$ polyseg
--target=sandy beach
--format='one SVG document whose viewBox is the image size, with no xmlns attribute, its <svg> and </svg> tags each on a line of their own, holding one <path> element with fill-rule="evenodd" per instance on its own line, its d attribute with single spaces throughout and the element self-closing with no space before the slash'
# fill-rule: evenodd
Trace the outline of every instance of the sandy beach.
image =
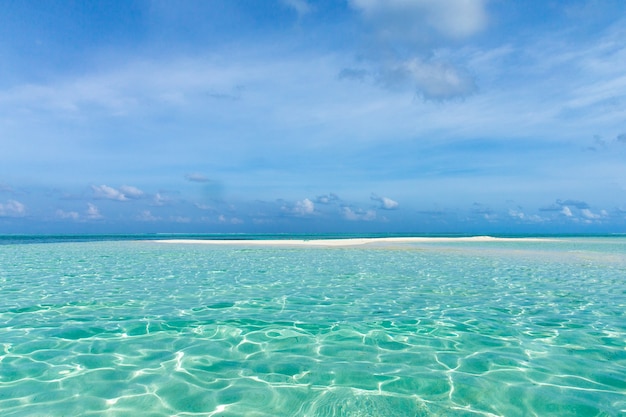
<svg viewBox="0 0 626 417">
<path fill-rule="evenodd" d="M 166 243 L 193 244 L 216 245 L 261 246 L 307 246 L 312 247 L 316 246 L 327 247 L 345 247 L 367 245 L 377 245 L 411 243 L 440 243 L 463 242 L 480 242 L 527 241 L 548 241 L 551 239 L 537 238 L 505 238 L 486 236 L 476 236 L 472 237 L 395 237 L 373 238 L 318 239 L 282 239 L 260 240 L 250 240 L 246 239 L 238 240 L 231 239 L 225 240 L 205 239 L 168 239 L 158 240 L 155 242 Z"/>
</svg>

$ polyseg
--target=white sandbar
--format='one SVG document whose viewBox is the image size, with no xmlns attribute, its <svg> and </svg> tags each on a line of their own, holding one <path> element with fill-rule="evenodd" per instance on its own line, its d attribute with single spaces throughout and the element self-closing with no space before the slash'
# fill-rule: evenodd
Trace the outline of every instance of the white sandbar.
<svg viewBox="0 0 626 417">
<path fill-rule="evenodd" d="M 348 238 L 326 239 L 312 239 L 308 240 L 300 239 L 293 239 L 249 240 L 245 239 L 239 240 L 181 239 L 171 239 L 157 240 L 156 242 L 166 243 L 189 244 L 220 245 L 255 246 L 312 246 L 335 247 L 347 247 L 351 246 L 401 243 L 422 243 L 467 242 L 536 241 L 548 241 L 551 239 L 535 238 L 501 238 L 486 236 L 475 236 L 473 237 L 395 237 L 373 238 Z"/>
</svg>

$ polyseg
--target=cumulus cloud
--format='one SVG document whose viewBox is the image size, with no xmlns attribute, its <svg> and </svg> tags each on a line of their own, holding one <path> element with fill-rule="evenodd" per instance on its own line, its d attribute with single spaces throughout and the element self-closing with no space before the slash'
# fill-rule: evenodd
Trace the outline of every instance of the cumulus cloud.
<svg viewBox="0 0 626 417">
<path fill-rule="evenodd" d="M 18 201 L 14 200 L 10 200 L 4 204 L 0 202 L 0 217 L 23 217 L 26 213 L 26 209 L 25 205 Z"/>
<path fill-rule="evenodd" d="M 565 200 L 557 199 L 555 203 L 549 206 L 540 208 L 539 211 L 554 211 L 556 212 L 563 211 L 563 208 L 569 207 L 573 207 L 580 210 L 589 208 L 589 204 L 583 201 L 579 200 L 570 200 L 572 199 Z"/>
<path fill-rule="evenodd" d="M 55 213 L 58 218 L 63 219 L 67 219 L 78 220 L 80 217 L 79 213 L 75 211 L 66 211 L 59 209 Z"/>
<path fill-rule="evenodd" d="M 339 197 L 336 194 L 332 193 L 328 193 L 330 194 L 321 195 L 316 197 L 315 202 L 317 203 L 326 205 L 341 201 Z"/>
<path fill-rule="evenodd" d="M 387 197 L 380 197 L 374 194 L 370 197 L 371 200 L 376 201 L 380 203 L 380 207 L 379 208 L 386 210 L 394 210 L 398 208 L 399 204 L 399 203 Z"/>
<path fill-rule="evenodd" d="M 130 199 L 136 199 L 144 197 L 145 193 L 141 190 L 133 186 L 123 185 L 118 189 L 105 185 L 92 185 L 91 187 L 95 198 L 100 199 L 105 199 L 117 201 L 127 201 Z"/>
<path fill-rule="evenodd" d="M 561 206 L 571 206 L 582 210 L 583 209 L 588 209 L 589 207 L 588 203 L 578 200 L 557 200 L 557 204 Z"/>
<path fill-rule="evenodd" d="M 199 203 L 194 203 L 194 206 L 199 209 L 201 210 L 208 211 L 214 211 L 215 209 L 213 206 L 205 204 Z"/>
<path fill-rule="evenodd" d="M 450 59 L 436 58 L 438 48 L 461 40 L 477 33 L 487 26 L 486 0 L 349 0 L 351 7 L 360 13 L 364 21 L 371 30 L 374 42 L 368 42 L 371 46 L 366 56 L 372 66 L 370 71 L 345 69 L 340 72 L 339 78 L 358 79 L 362 80 L 369 74 L 383 87 L 393 89 L 412 89 L 425 99 L 444 100 L 471 94 L 476 90 L 475 82 L 469 72 Z"/>
<path fill-rule="evenodd" d="M 306 197 L 305 199 L 298 201 L 293 204 L 285 202 L 283 204 L 280 208 L 281 211 L 289 215 L 306 217 L 315 214 L 315 203 Z"/>
<path fill-rule="evenodd" d="M 590 206 L 587 202 L 579 200 L 562 200 L 558 199 L 556 203 L 550 206 L 538 209 L 541 211 L 552 211 L 559 215 L 563 216 L 571 221 L 579 223 L 591 223 L 598 222 L 609 217 L 609 213 L 603 209 L 599 211 L 592 211 Z"/>
<path fill-rule="evenodd" d="M 162 206 L 167 204 L 171 202 L 171 198 L 168 197 L 160 193 L 156 193 L 153 200 L 153 204 L 157 206 Z"/>
<path fill-rule="evenodd" d="M 294 212 L 301 215 L 309 215 L 315 212 L 315 206 L 313 202 L 307 198 L 304 198 L 306 199 L 297 202 L 294 209 Z"/>
<path fill-rule="evenodd" d="M 92 185 L 92 189 L 94 193 L 94 198 L 105 199 L 120 201 L 124 201 L 128 200 L 126 196 L 120 191 L 114 188 L 110 187 L 106 185 L 99 185 L 101 186 Z"/>
<path fill-rule="evenodd" d="M 345 219 L 351 221 L 372 221 L 376 219 L 376 211 L 372 210 L 353 209 L 347 206 L 342 208 L 342 214 Z"/>
<path fill-rule="evenodd" d="M 573 214 L 571 210 L 568 206 L 564 206 L 561 210 L 560 212 L 567 217 L 573 217 Z"/>
<path fill-rule="evenodd" d="M 525 213 L 520 210 L 509 209 L 508 213 L 510 217 L 515 218 L 522 220 L 526 217 Z"/>
<path fill-rule="evenodd" d="M 218 222 L 225 224 L 231 224 L 235 225 L 244 223 L 244 221 L 236 217 L 228 217 L 224 215 L 220 215 L 218 218 Z"/>
<path fill-rule="evenodd" d="M 71 220 L 78 221 L 82 219 L 93 220 L 99 220 L 103 218 L 103 217 L 96 205 L 91 203 L 87 203 L 87 208 L 83 216 L 76 211 L 67 211 L 60 209 L 56 210 L 55 214 L 57 218 L 67 220 Z"/>
<path fill-rule="evenodd" d="M 601 211 L 600 214 L 595 213 L 590 210 L 590 209 L 586 208 L 581 210 L 581 214 L 585 219 L 592 220 L 598 220 L 604 218 L 608 216 L 608 213 L 604 210 Z"/>
<path fill-rule="evenodd" d="M 99 209 L 94 204 L 90 203 L 87 203 L 88 207 L 86 213 L 86 217 L 91 220 L 98 220 L 103 218 L 103 217 L 99 211 Z"/>
<path fill-rule="evenodd" d="M 509 209 L 508 213 L 510 217 L 528 223 L 540 223 L 546 220 L 546 219 L 540 216 L 533 214 L 527 214 L 520 208 L 517 209 Z"/>
<path fill-rule="evenodd" d="M 125 186 L 120 187 L 120 192 L 126 197 L 134 199 L 140 198 L 144 196 L 144 192 L 137 188 L 136 187 L 124 185 Z"/>
<path fill-rule="evenodd" d="M 198 173 L 190 173 L 185 175 L 185 177 L 188 181 L 195 182 L 202 182 L 200 183 L 210 182 L 210 179 L 202 174 Z"/>
</svg>

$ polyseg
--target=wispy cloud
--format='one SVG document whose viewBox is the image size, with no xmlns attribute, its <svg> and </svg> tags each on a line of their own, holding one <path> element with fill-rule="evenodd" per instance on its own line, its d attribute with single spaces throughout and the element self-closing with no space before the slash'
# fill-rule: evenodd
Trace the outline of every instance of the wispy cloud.
<svg viewBox="0 0 626 417">
<path fill-rule="evenodd" d="M 159 217 L 154 215 L 148 210 L 144 210 L 137 216 L 137 220 L 139 221 L 146 222 L 154 222 L 159 221 L 162 219 Z"/>
<path fill-rule="evenodd" d="M 127 201 L 130 199 L 135 199 L 144 197 L 145 193 L 136 187 L 123 185 L 118 189 L 105 185 L 92 185 L 91 187 L 95 198 L 112 200 L 119 201 Z"/>
<path fill-rule="evenodd" d="M 525 212 L 520 208 L 515 209 L 509 209 L 508 214 L 511 218 L 516 219 L 522 222 L 529 223 L 542 223 L 549 220 L 536 214 L 529 214 Z"/>
<path fill-rule="evenodd" d="M 200 173 L 190 173 L 185 175 L 185 177 L 188 181 L 195 182 L 205 183 L 211 181 L 209 178 L 204 175 Z"/>
<path fill-rule="evenodd" d="M 0 217 L 23 217 L 26 213 L 26 206 L 22 203 L 16 200 L 9 200 L 5 203 L 0 203 Z"/>
<path fill-rule="evenodd" d="M 394 210 L 398 208 L 399 204 L 398 202 L 391 199 L 387 197 L 381 197 L 375 194 L 372 194 L 370 198 L 371 200 L 379 202 L 380 204 L 379 208 L 386 210 Z"/>
<path fill-rule="evenodd" d="M 125 185 L 120 187 L 120 191 L 125 197 L 135 199 L 141 198 L 145 196 L 145 193 L 141 190 L 133 186 L 129 186 Z"/>
<path fill-rule="evenodd" d="M 6 184 L 0 182 L 0 192 L 14 193 L 12 192 L 14 192 L 13 188 Z"/>
<path fill-rule="evenodd" d="M 173 222 L 178 223 L 187 224 L 192 222 L 192 218 L 188 216 L 171 216 L 170 219 Z"/>
<path fill-rule="evenodd" d="M 608 219 L 610 216 L 607 210 L 603 209 L 593 211 L 590 205 L 585 201 L 569 199 L 565 200 L 558 199 L 555 203 L 549 206 L 539 208 L 539 211 L 544 212 L 552 212 L 572 222 L 585 223 L 589 224 L 590 223 L 599 222 Z"/>
<path fill-rule="evenodd" d="M 55 213 L 57 218 L 62 219 L 66 219 L 77 220 L 80 218 L 80 214 L 78 212 L 74 211 L 65 211 L 61 209 L 57 209 Z"/>
<path fill-rule="evenodd" d="M 345 219 L 351 221 L 373 221 L 377 219 L 377 215 L 375 210 L 354 209 L 346 206 L 342 208 L 342 214 Z"/>
<path fill-rule="evenodd" d="M 101 186 L 92 185 L 92 189 L 95 198 L 102 199 L 106 199 L 120 201 L 127 201 L 128 199 L 122 192 L 114 188 L 110 187 L 106 185 L 99 185 Z"/>
<path fill-rule="evenodd" d="M 97 206 L 91 203 L 87 203 L 88 207 L 86 213 L 86 217 L 91 220 L 99 220 L 104 218 L 104 217 L 100 212 Z"/>
<path fill-rule="evenodd" d="M 373 67 L 369 71 L 381 86 L 393 89 L 412 89 L 425 98 L 439 100 L 468 95 L 475 91 L 476 85 L 468 70 L 450 60 L 439 57 L 433 51 L 452 41 L 458 41 L 473 35 L 486 27 L 487 21 L 486 1 L 444 0 L 417 0 L 413 1 L 397 0 L 350 0 L 350 5 L 362 15 L 365 22 L 372 30 L 372 38 L 376 41 L 366 54 Z M 342 78 L 357 75 L 359 79 L 363 79 L 364 69 L 345 69 L 340 73 Z"/>
<path fill-rule="evenodd" d="M 329 193 L 329 194 L 320 195 L 316 197 L 315 201 L 316 203 L 326 205 L 334 203 L 340 202 L 341 200 L 338 195 L 337 195 L 333 193 Z"/>
<path fill-rule="evenodd" d="M 172 198 L 162 193 L 156 193 L 154 196 L 152 204 L 156 206 L 161 206 L 166 205 L 172 203 Z"/>
<path fill-rule="evenodd" d="M 571 210 L 568 206 L 565 206 L 561 208 L 560 213 L 569 218 L 573 217 L 573 214 Z"/>
<path fill-rule="evenodd" d="M 622 228 L 626 220 L 612 208 L 621 205 L 626 187 L 624 109 L 626 98 L 626 21 L 617 2 L 576 2 L 594 6 L 594 21 L 574 16 L 566 4 L 538 2 L 531 12 L 523 3 L 482 0 L 349 0 L 342 2 L 283 0 L 270 2 L 223 2 L 223 16 L 211 3 L 138 5 L 149 29 L 143 36 L 113 40 L 106 53 L 88 37 L 74 36 L 56 24 L 56 8 L 40 7 L 51 12 L 41 21 L 67 40 L 67 49 L 83 51 L 72 65 L 48 66 L 40 54 L 21 54 L 28 31 L 13 30 L 4 45 L 18 53 L 0 71 L 0 118 L 3 145 L 0 154 L 0 214 L 4 223 L 29 228 L 51 219 L 83 222 L 102 217 L 97 207 L 84 211 L 86 201 L 96 202 L 107 218 L 100 226 L 124 228 L 130 220 L 161 222 L 168 229 L 176 219 L 231 230 L 234 219 L 242 219 L 250 229 L 289 230 L 321 224 L 355 230 L 361 226 L 346 221 L 383 221 L 386 214 L 396 229 L 418 229 L 426 216 L 438 224 L 494 224 L 524 226 L 540 219 L 562 226 L 602 225 L 610 220 Z M 68 56 L 50 43 L 50 56 Z M 6 219 L 27 216 L 36 222 Z M 447 207 L 428 214 L 426 208 Z M 484 201 L 482 206 L 470 207 L 473 201 Z M 171 25 L 165 34 L 160 23 Z"/>
<path fill-rule="evenodd" d="M 556 201 L 556 204 L 560 206 L 570 206 L 575 207 L 579 209 L 587 209 L 589 208 L 589 204 L 584 201 L 576 200 L 560 200 L 560 199 Z"/>
<path fill-rule="evenodd" d="M 245 222 L 241 219 L 236 217 L 227 216 L 222 214 L 218 216 L 218 221 L 223 224 L 227 224 L 236 225 L 242 224 Z"/>
<path fill-rule="evenodd" d="M 72 210 L 68 211 L 61 209 L 57 209 L 55 213 L 56 218 L 63 220 L 68 220 L 81 221 L 83 222 L 87 220 L 100 220 L 104 218 L 95 204 L 91 203 L 87 203 L 87 208 L 82 215 L 78 211 Z"/>
</svg>

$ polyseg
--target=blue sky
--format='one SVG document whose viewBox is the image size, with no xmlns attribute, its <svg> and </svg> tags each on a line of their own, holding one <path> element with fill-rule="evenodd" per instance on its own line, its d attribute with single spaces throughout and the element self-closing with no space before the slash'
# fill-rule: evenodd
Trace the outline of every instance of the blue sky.
<svg viewBox="0 0 626 417">
<path fill-rule="evenodd" d="M 0 9 L 0 233 L 282 232 L 551 233 L 626 232 L 626 5 L 620 0 L 525 1 L 479 0 L 313 0 L 112 1 L 95 2 L 3 0 Z"/>
</svg>

